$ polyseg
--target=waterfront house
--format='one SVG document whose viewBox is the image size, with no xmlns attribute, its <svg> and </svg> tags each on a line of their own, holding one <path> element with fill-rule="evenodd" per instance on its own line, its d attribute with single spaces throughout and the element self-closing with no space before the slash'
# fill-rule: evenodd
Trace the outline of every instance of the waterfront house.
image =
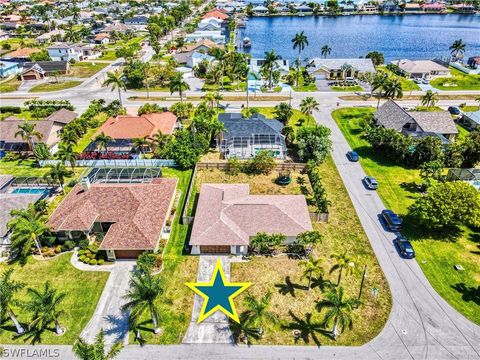
<svg viewBox="0 0 480 360">
<path fill-rule="evenodd" d="M 398 2 L 394 0 L 388 0 L 381 4 L 380 7 L 381 11 L 388 13 L 398 12 L 402 10 L 401 9 Z"/>
<path fill-rule="evenodd" d="M 65 61 L 40 61 L 38 62 L 25 62 L 23 65 L 23 70 L 20 75 L 22 81 L 37 80 L 43 79 L 49 76 L 59 74 L 67 74 L 69 70 L 70 66 L 69 62 Z"/>
<path fill-rule="evenodd" d="M 441 3 L 428 3 L 426 4 L 422 4 L 421 6 L 422 10 L 426 13 L 443 13 L 447 11 L 445 4 Z"/>
<path fill-rule="evenodd" d="M 465 112 L 460 120 L 460 123 L 467 127 L 467 128 L 471 130 L 480 129 L 480 110 L 478 110 L 474 112 Z"/>
<path fill-rule="evenodd" d="M 202 19 L 205 19 L 213 17 L 223 21 L 227 20 L 229 17 L 227 14 L 219 9 L 215 9 L 206 13 L 202 16 Z"/>
<path fill-rule="evenodd" d="M 474 5 L 465 3 L 461 3 L 463 4 L 455 4 L 451 6 L 452 8 L 455 12 L 464 13 L 475 13 L 476 8 L 475 7 Z"/>
<path fill-rule="evenodd" d="M 356 78 L 366 73 L 375 73 L 376 71 L 371 59 L 367 58 L 351 59 L 333 59 L 313 58 L 307 67 L 307 71 L 317 79 L 320 80 L 344 80 L 344 78 Z"/>
<path fill-rule="evenodd" d="M 411 14 L 422 13 L 423 11 L 421 4 L 412 2 L 408 3 L 405 3 L 404 8 L 404 12 L 407 13 Z"/>
<path fill-rule="evenodd" d="M 14 62 L 0 60 L 0 78 L 3 78 L 8 77 L 12 75 L 16 75 L 20 70 L 18 63 Z"/>
<path fill-rule="evenodd" d="M 480 66 L 480 56 L 472 56 L 474 57 L 469 57 L 467 63 L 470 68 L 475 69 L 479 68 Z"/>
<path fill-rule="evenodd" d="M 197 26 L 197 30 L 202 31 L 220 31 L 221 29 L 221 24 L 217 22 L 200 22 Z"/>
<path fill-rule="evenodd" d="M 99 249 L 106 251 L 109 260 L 128 258 L 136 258 L 145 251 L 156 251 L 164 230 L 174 202 L 177 183 L 177 178 L 155 178 L 149 183 L 91 183 L 89 177 L 84 177 L 81 184 L 77 184 L 68 194 L 49 218 L 47 225 L 51 227 L 52 231 L 60 240 L 77 239 L 85 236 L 89 239 L 92 234 L 97 238 L 102 238 Z"/>
<path fill-rule="evenodd" d="M 251 73 L 258 74 L 260 74 L 261 70 L 261 68 L 263 65 L 265 61 L 265 59 L 261 58 L 250 58 L 246 60 L 249 67 Z M 282 76 L 284 75 L 288 75 L 290 71 L 289 62 L 287 59 L 280 59 L 275 62 L 276 64 L 275 66 Z"/>
<path fill-rule="evenodd" d="M 48 53 L 51 59 L 55 61 L 80 61 L 90 59 L 95 59 L 101 56 L 101 52 L 95 48 L 94 44 L 76 43 L 55 43 L 47 48 Z"/>
<path fill-rule="evenodd" d="M 378 11 L 377 5 L 360 2 L 357 5 L 357 11 L 363 13 L 374 13 Z"/>
<path fill-rule="evenodd" d="M 445 111 L 432 112 L 424 111 L 407 111 L 393 100 L 387 100 L 374 114 L 374 118 L 376 126 L 382 126 L 387 129 L 393 129 L 407 136 L 417 137 L 430 136 L 435 136 L 440 138 L 444 144 L 454 141 L 458 131 L 452 118 L 449 112 Z"/>
<path fill-rule="evenodd" d="M 207 39 L 217 44 L 224 44 L 225 42 L 225 35 L 221 35 L 221 31 L 195 31 L 195 32 L 188 34 L 184 37 L 187 42 L 196 42 L 200 40 L 207 40 Z"/>
<path fill-rule="evenodd" d="M 304 195 L 250 195 L 249 184 L 202 184 L 200 189 L 198 202 L 189 243 L 191 247 L 191 254 L 195 255 L 213 253 L 220 253 L 238 255 L 246 255 L 251 238 L 260 232 L 271 234 L 282 234 L 286 236 L 285 244 L 293 244 L 300 233 L 313 230 L 306 200 Z"/>
<path fill-rule="evenodd" d="M 429 60 L 413 60 L 403 59 L 390 62 L 397 66 L 404 75 L 409 78 L 422 78 L 433 79 L 431 78 L 450 76 L 450 69 L 433 61 Z"/>
<path fill-rule="evenodd" d="M 262 5 L 259 5 L 252 8 L 252 10 L 253 14 L 258 15 L 264 15 L 268 13 L 268 8 Z"/>
<path fill-rule="evenodd" d="M 304 4 L 300 4 L 295 6 L 295 10 L 299 13 L 310 13 L 312 12 L 312 8 L 309 6 Z"/>
<path fill-rule="evenodd" d="M 246 120 L 240 113 L 223 113 L 218 115 L 219 121 L 224 125 L 224 129 L 217 136 L 217 146 L 223 158 L 229 158 L 233 157 L 241 159 L 248 159 L 254 157 L 259 151 L 264 150 L 268 151 L 277 158 L 282 159 L 286 158 L 287 150 L 285 142 L 285 137 L 282 133 L 283 125 L 280 121 L 271 119 L 266 119 L 264 115 L 256 114 Z"/>
</svg>

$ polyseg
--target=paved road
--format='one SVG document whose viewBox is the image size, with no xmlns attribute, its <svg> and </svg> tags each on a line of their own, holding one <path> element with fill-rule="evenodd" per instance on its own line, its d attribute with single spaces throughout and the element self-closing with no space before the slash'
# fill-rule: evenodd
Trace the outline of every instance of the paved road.
<svg viewBox="0 0 480 360">
<path fill-rule="evenodd" d="M 227 316 L 218 311 L 208 318 L 199 324 L 197 322 L 203 302 L 203 300 L 199 295 L 195 294 L 191 321 L 188 329 L 183 341 L 184 344 L 231 344 L 233 340 Z M 223 269 L 227 280 L 230 280 L 230 260 L 228 256 L 217 256 L 201 255 L 198 267 L 197 282 L 207 282 L 211 280 L 217 259 L 221 260 Z"/>
</svg>

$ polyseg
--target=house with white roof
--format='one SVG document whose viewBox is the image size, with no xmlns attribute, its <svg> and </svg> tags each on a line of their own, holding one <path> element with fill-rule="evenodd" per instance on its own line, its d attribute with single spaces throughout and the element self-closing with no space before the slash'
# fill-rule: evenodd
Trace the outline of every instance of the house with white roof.
<svg viewBox="0 0 480 360">
<path fill-rule="evenodd" d="M 368 72 L 372 73 L 376 72 L 375 68 L 371 59 L 367 58 L 336 59 L 313 58 L 307 67 L 307 71 L 317 79 L 322 80 L 322 79 L 331 80 L 343 80 L 344 78 L 358 78 L 359 76 Z"/>
<path fill-rule="evenodd" d="M 450 76 L 450 69 L 433 61 L 429 60 L 413 60 L 403 59 L 390 62 L 397 66 L 404 75 L 410 78 L 423 78 L 430 79 L 438 77 L 443 77 Z"/>
</svg>

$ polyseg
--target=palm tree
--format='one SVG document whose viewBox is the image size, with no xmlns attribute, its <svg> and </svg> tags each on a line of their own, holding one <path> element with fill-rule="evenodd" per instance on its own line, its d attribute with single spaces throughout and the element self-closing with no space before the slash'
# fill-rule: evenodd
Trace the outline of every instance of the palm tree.
<svg viewBox="0 0 480 360">
<path fill-rule="evenodd" d="M 133 148 L 137 149 L 138 151 L 144 155 L 145 155 L 145 147 L 149 145 L 150 143 L 146 136 L 145 137 L 135 138 L 134 138 L 132 142 Z"/>
<path fill-rule="evenodd" d="M 130 310 L 133 315 L 140 317 L 147 309 L 150 313 L 154 328 L 154 333 L 157 334 L 162 330 L 158 326 L 158 311 L 155 302 L 163 292 L 161 281 L 158 277 L 154 277 L 149 273 L 134 272 L 131 277 L 130 282 L 130 289 L 124 297 L 128 302 L 122 306 L 122 311 L 126 311 Z"/>
<path fill-rule="evenodd" d="M 323 269 L 321 265 L 322 259 L 320 258 L 315 259 L 312 255 L 310 255 L 308 260 L 303 260 L 305 261 L 300 262 L 300 264 L 303 268 L 304 269 L 303 276 L 304 277 L 308 278 L 308 290 L 312 289 L 311 288 L 311 284 L 313 274 L 321 274 L 323 273 Z"/>
<path fill-rule="evenodd" d="M 118 341 L 115 343 L 113 345 L 107 353 L 105 351 L 105 334 L 102 328 L 99 333 L 96 335 L 94 343 L 90 344 L 80 337 L 74 344 L 72 349 L 77 358 L 81 360 L 112 360 L 119 354 L 123 347 L 122 341 Z"/>
<path fill-rule="evenodd" d="M 291 40 L 293 44 L 293 50 L 294 50 L 298 47 L 297 65 L 296 86 L 298 86 L 299 77 L 300 71 L 300 55 L 303 50 L 304 50 L 305 46 L 308 46 L 308 39 L 306 35 L 305 36 L 304 31 L 300 31 L 302 32 L 296 33 L 295 37 Z"/>
<path fill-rule="evenodd" d="M 74 174 L 73 173 L 72 171 L 67 169 L 63 163 L 58 162 L 58 163 L 49 166 L 50 170 L 44 175 L 45 178 L 49 178 L 53 180 L 58 182 L 61 188 L 63 194 L 64 188 L 65 178 L 70 177 Z"/>
<path fill-rule="evenodd" d="M 401 98 L 403 97 L 403 93 L 402 84 L 399 78 L 396 78 L 389 80 L 385 86 L 385 96 L 390 99 Z"/>
<path fill-rule="evenodd" d="M 301 101 L 300 106 L 301 112 L 307 116 L 307 119 L 311 119 L 310 118 L 315 110 L 319 110 L 319 106 L 320 104 L 312 97 L 307 97 Z"/>
<path fill-rule="evenodd" d="M 43 139 L 43 134 L 36 130 L 35 131 L 36 124 L 25 121 L 25 122 L 22 123 L 18 125 L 18 131 L 14 134 L 15 138 L 17 137 L 21 137 L 28 145 L 29 151 L 32 151 L 34 146 L 33 138 L 36 137 L 39 141 Z"/>
<path fill-rule="evenodd" d="M 351 71 L 352 70 L 352 66 L 350 64 L 346 63 L 341 66 L 343 81 L 343 82 L 345 85 L 347 72 Z"/>
<path fill-rule="evenodd" d="M 459 59 L 460 58 L 460 54 L 463 54 L 465 51 L 465 47 L 466 47 L 465 43 L 463 43 L 462 39 L 457 39 L 459 40 L 455 40 L 451 46 L 450 45 L 449 50 L 451 50 L 451 54 L 454 55 L 455 60 Z"/>
<path fill-rule="evenodd" d="M 377 93 L 378 98 L 377 103 L 377 110 L 379 107 L 380 100 L 382 96 L 382 92 L 384 92 L 387 84 L 389 81 L 388 76 L 386 73 L 382 72 L 378 72 L 375 76 L 372 82 L 371 86 L 372 92 L 378 90 L 378 95 Z"/>
<path fill-rule="evenodd" d="M 340 283 L 343 270 L 344 269 L 346 269 L 347 275 L 351 273 L 352 273 L 355 268 L 355 263 L 352 258 L 351 258 L 347 255 L 347 251 L 342 252 L 344 253 L 333 253 L 330 257 L 336 260 L 336 264 L 330 269 L 330 273 L 334 272 L 334 271 L 338 270 L 339 272 L 337 283 L 337 287 Z"/>
<path fill-rule="evenodd" d="M 251 346 L 251 339 L 257 340 L 261 338 L 261 334 L 259 329 L 253 326 L 252 325 L 251 317 L 245 312 L 244 312 L 239 315 L 239 322 L 234 321 L 230 321 L 230 327 L 234 337 L 235 341 L 239 341 L 244 343 Z"/>
<path fill-rule="evenodd" d="M 354 309 L 357 308 L 360 302 L 357 298 L 345 298 L 343 287 L 336 288 L 332 287 L 325 295 L 323 300 L 319 301 L 317 305 L 320 311 L 324 308 L 328 308 L 322 324 L 326 328 L 333 320 L 333 328 L 331 332 L 332 339 L 336 339 L 339 333 L 341 333 L 347 328 L 352 328 L 352 319 L 351 314 Z"/>
<path fill-rule="evenodd" d="M 292 126 L 288 126 L 288 125 L 284 127 L 283 126 L 282 133 L 285 137 L 286 142 L 289 144 L 293 144 L 293 143 L 295 140 L 295 132 Z"/>
<path fill-rule="evenodd" d="M 421 98 L 421 103 L 422 105 L 427 107 L 428 108 L 435 106 L 438 100 L 438 94 L 437 92 L 433 93 L 432 90 L 427 90 L 427 92 Z"/>
<path fill-rule="evenodd" d="M 330 56 L 330 54 L 332 50 L 328 45 L 324 45 L 321 49 L 321 55 L 326 59 L 329 54 Z"/>
<path fill-rule="evenodd" d="M 13 268 L 9 268 L 1 274 L 0 279 L 0 292 L 2 295 L 0 298 L 0 324 L 7 314 L 15 325 L 18 334 L 23 334 L 25 331 L 17 319 L 13 310 L 13 306 L 19 306 L 19 301 L 14 298 L 15 294 L 22 289 L 25 285 L 24 283 L 18 282 L 11 279 L 11 276 L 13 272 Z"/>
<path fill-rule="evenodd" d="M 149 80 L 150 70 L 151 68 L 150 63 L 146 62 L 148 63 L 144 63 L 143 67 L 144 73 L 144 85 L 146 89 L 147 97 L 148 100 L 150 97 L 149 89 L 150 79 Z"/>
<path fill-rule="evenodd" d="M 73 129 L 67 129 L 63 128 L 65 129 L 61 132 L 60 137 L 63 144 L 68 145 L 76 145 L 76 144 L 79 139 L 79 134 Z"/>
<path fill-rule="evenodd" d="M 46 224 L 46 220 L 44 216 L 36 212 L 33 206 L 26 209 L 12 211 L 11 214 L 14 217 L 8 222 L 7 227 L 11 232 L 10 239 L 12 252 L 17 254 L 24 261 L 28 255 L 30 255 L 32 247 L 36 246 L 38 253 L 43 257 L 41 250 L 40 238 L 49 233 L 49 229 Z"/>
<path fill-rule="evenodd" d="M 75 169 L 75 165 L 77 157 L 79 153 L 74 151 L 72 145 L 67 143 L 61 142 L 59 146 L 57 153 L 56 152 L 57 157 L 65 163 L 66 161 L 69 162 L 72 169 L 73 170 Z"/>
<path fill-rule="evenodd" d="M 56 289 L 52 288 L 48 280 L 44 285 L 43 290 L 39 290 L 30 288 L 27 289 L 27 295 L 31 298 L 24 306 L 25 310 L 33 313 L 32 320 L 29 326 L 29 330 L 43 331 L 53 322 L 55 324 L 56 334 L 61 336 L 66 330 L 60 325 L 59 318 L 64 314 L 64 310 L 58 310 L 62 302 L 66 297 L 66 293 L 57 293 Z"/>
<path fill-rule="evenodd" d="M 213 92 L 207 92 L 203 97 L 204 100 L 208 103 L 209 103 L 211 109 L 213 110 L 215 103 L 216 100 L 215 95 Z"/>
<path fill-rule="evenodd" d="M 263 74 L 267 77 L 268 81 L 268 87 L 271 89 L 273 85 L 273 75 L 274 71 L 278 68 L 277 60 L 281 60 L 281 56 L 276 54 L 275 53 L 274 49 L 273 49 L 269 52 L 265 52 L 265 57 L 264 62 L 261 67 L 261 70 Z"/>
<path fill-rule="evenodd" d="M 479 111 L 480 109 L 480 97 L 478 97 L 474 100 L 479 103 Z"/>
<path fill-rule="evenodd" d="M 114 140 L 111 136 L 107 135 L 103 132 L 99 133 L 94 139 L 94 141 L 97 145 L 99 149 L 104 148 L 106 153 L 107 151 L 108 153 L 108 143 L 112 142 Z"/>
<path fill-rule="evenodd" d="M 258 327 L 260 335 L 264 333 L 264 322 L 267 321 L 274 323 L 278 322 L 278 318 L 276 314 L 268 310 L 270 306 L 272 294 L 269 290 L 263 297 L 258 300 L 251 294 L 247 294 L 244 303 L 245 307 L 249 310 L 246 311 L 247 316 L 251 318 L 252 324 Z"/>
<path fill-rule="evenodd" d="M 153 150 L 155 150 L 159 148 L 163 148 L 166 144 L 169 138 L 169 136 L 165 134 L 162 133 L 160 129 L 152 138 L 151 143 Z"/>
<path fill-rule="evenodd" d="M 107 78 L 103 84 L 103 86 L 111 87 L 111 91 L 118 90 L 118 95 L 120 104 L 123 109 L 123 106 L 121 94 L 121 90 L 126 90 L 126 85 L 123 79 L 122 80 L 122 75 L 119 70 L 114 72 L 107 72 Z"/>
<path fill-rule="evenodd" d="M 169 89 L 171 94 L 175 93 L 173 92 L 178 92 L 180 97 L 181 102 L 183 102 L 183 92 L 190 89 L 189 84 L 184 81 L 182 73 L 178 73 L 171 79 Z"/>
</svg>

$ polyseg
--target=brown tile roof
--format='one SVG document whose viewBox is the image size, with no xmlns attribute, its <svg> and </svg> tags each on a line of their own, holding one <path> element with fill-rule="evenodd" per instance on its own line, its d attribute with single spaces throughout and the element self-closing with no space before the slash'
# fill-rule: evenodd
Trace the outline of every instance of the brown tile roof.
<svg viewBox="0 0 480 360">
<path fill-rule="evenodd" d="M 150 137 L 157 133 L 159 130 L 164 134 L 172 134 L 176 123 L 176 116 L 170 112 L 159 113 L 145 114 L 141 116 L 123 115 L 109 118 L 100 128 L 97 132 L 97 134 L 103 132 L 107 135 L 115 139 L 130 139 L 144 137 Z"/>
<path fill-rule="evenodd" d="M 304 195 L 249 195 L 249 184 L 202 184 L 200 191 L 200 195 L 196 212 L 190 241 L 190 245 L 249 245 L 249 238 L 260 232 L 272 233 L 279 233 L 289 236 L 295 236 L 302 232 L 312 230 L 307 204 Z"/>
<path fill-rule="evenodd" d="M 28 58 L 34 53 L 40 52 L 42 50 L 35 48 L 20 48 L 9 53 L 4 56 L 6 58 Z"/>
<path fill-rule="evenodd" d="M 48 224 L 55 231 L 73 230 L 82 231 L 90 230 L 95 222 L 103 222 L 112 223 L 101 244 L 100 249 L 123 250 L 152 250 L 156 247 L 172 201 L 177 183 L 177 178 L 162 178 L 148 184 L 92 184 L 88 191 L 84 191 L 80 184 L 75 186 L 50 217 Z"/>
<path fill-rule="evenodd" d="M 95 41 L 99 41 L 104 39 L 105 38 L 110 38 L 110 34 L 106 33 L 100 33 L 96 35 L 94 39 Z"/>
<path fill-rule="evenodd" d="M 45 119 L 47 121 L 51 121 L 59 123 L 67 124 L 74 120 L 74 119 L 78 117 L 78 114 L 72 111 L 68 110 L 64 108 L 61 108 L 61 109 L 52 114 Z"/>
<path fill-rule="evenodd" d="M 186 45 L 179 49 L 178 50 L 178 51 L 183 53 L 187 52 L 191 52 L 202 46 L 204 46 L 210 49 L 220 47 L 219 45 L 208 39 L 201 39 L 195 43 Z"/>
<path fill-rule="evenodd" d="M 414 111 L 409 113 L 415 120 L 416 122 L 424 132 L 429 132 L 441 134 L 457 134 L 458 131 L 452 118 L 449 112 L 445 111 L 436 111 L 432 112 L 422 111 Z"/>
<path fill-rule="evenodd" d="M 20 136 L 15 138 L 15 133 L 19 130 L 18 126 L 26 121 L 12 117 L 10 117 L 0 122 L 0 140 L 9 143 L 24 143 L 24 140 Z M 30 123 L 35 124 L 35 130 L 42 134 L 42 139 L 34 138 L 34 141 L 40 141 L 38 140 L 46 141 L 48 138 L 51 132 L 53 124 L 53 121 L 42 120 L 40 121 L 27 121 Z"/>
<path fill-rule="evenodd" d="M 222 12 L 216 9 L 211 11 L 210 11 L 203 15 L 202 18 L 203 19 L 209 18 L 213 17 L 221 20 L 225 20 L 229 18 L 230 17 L 223 12 Z"/>
</svg>

